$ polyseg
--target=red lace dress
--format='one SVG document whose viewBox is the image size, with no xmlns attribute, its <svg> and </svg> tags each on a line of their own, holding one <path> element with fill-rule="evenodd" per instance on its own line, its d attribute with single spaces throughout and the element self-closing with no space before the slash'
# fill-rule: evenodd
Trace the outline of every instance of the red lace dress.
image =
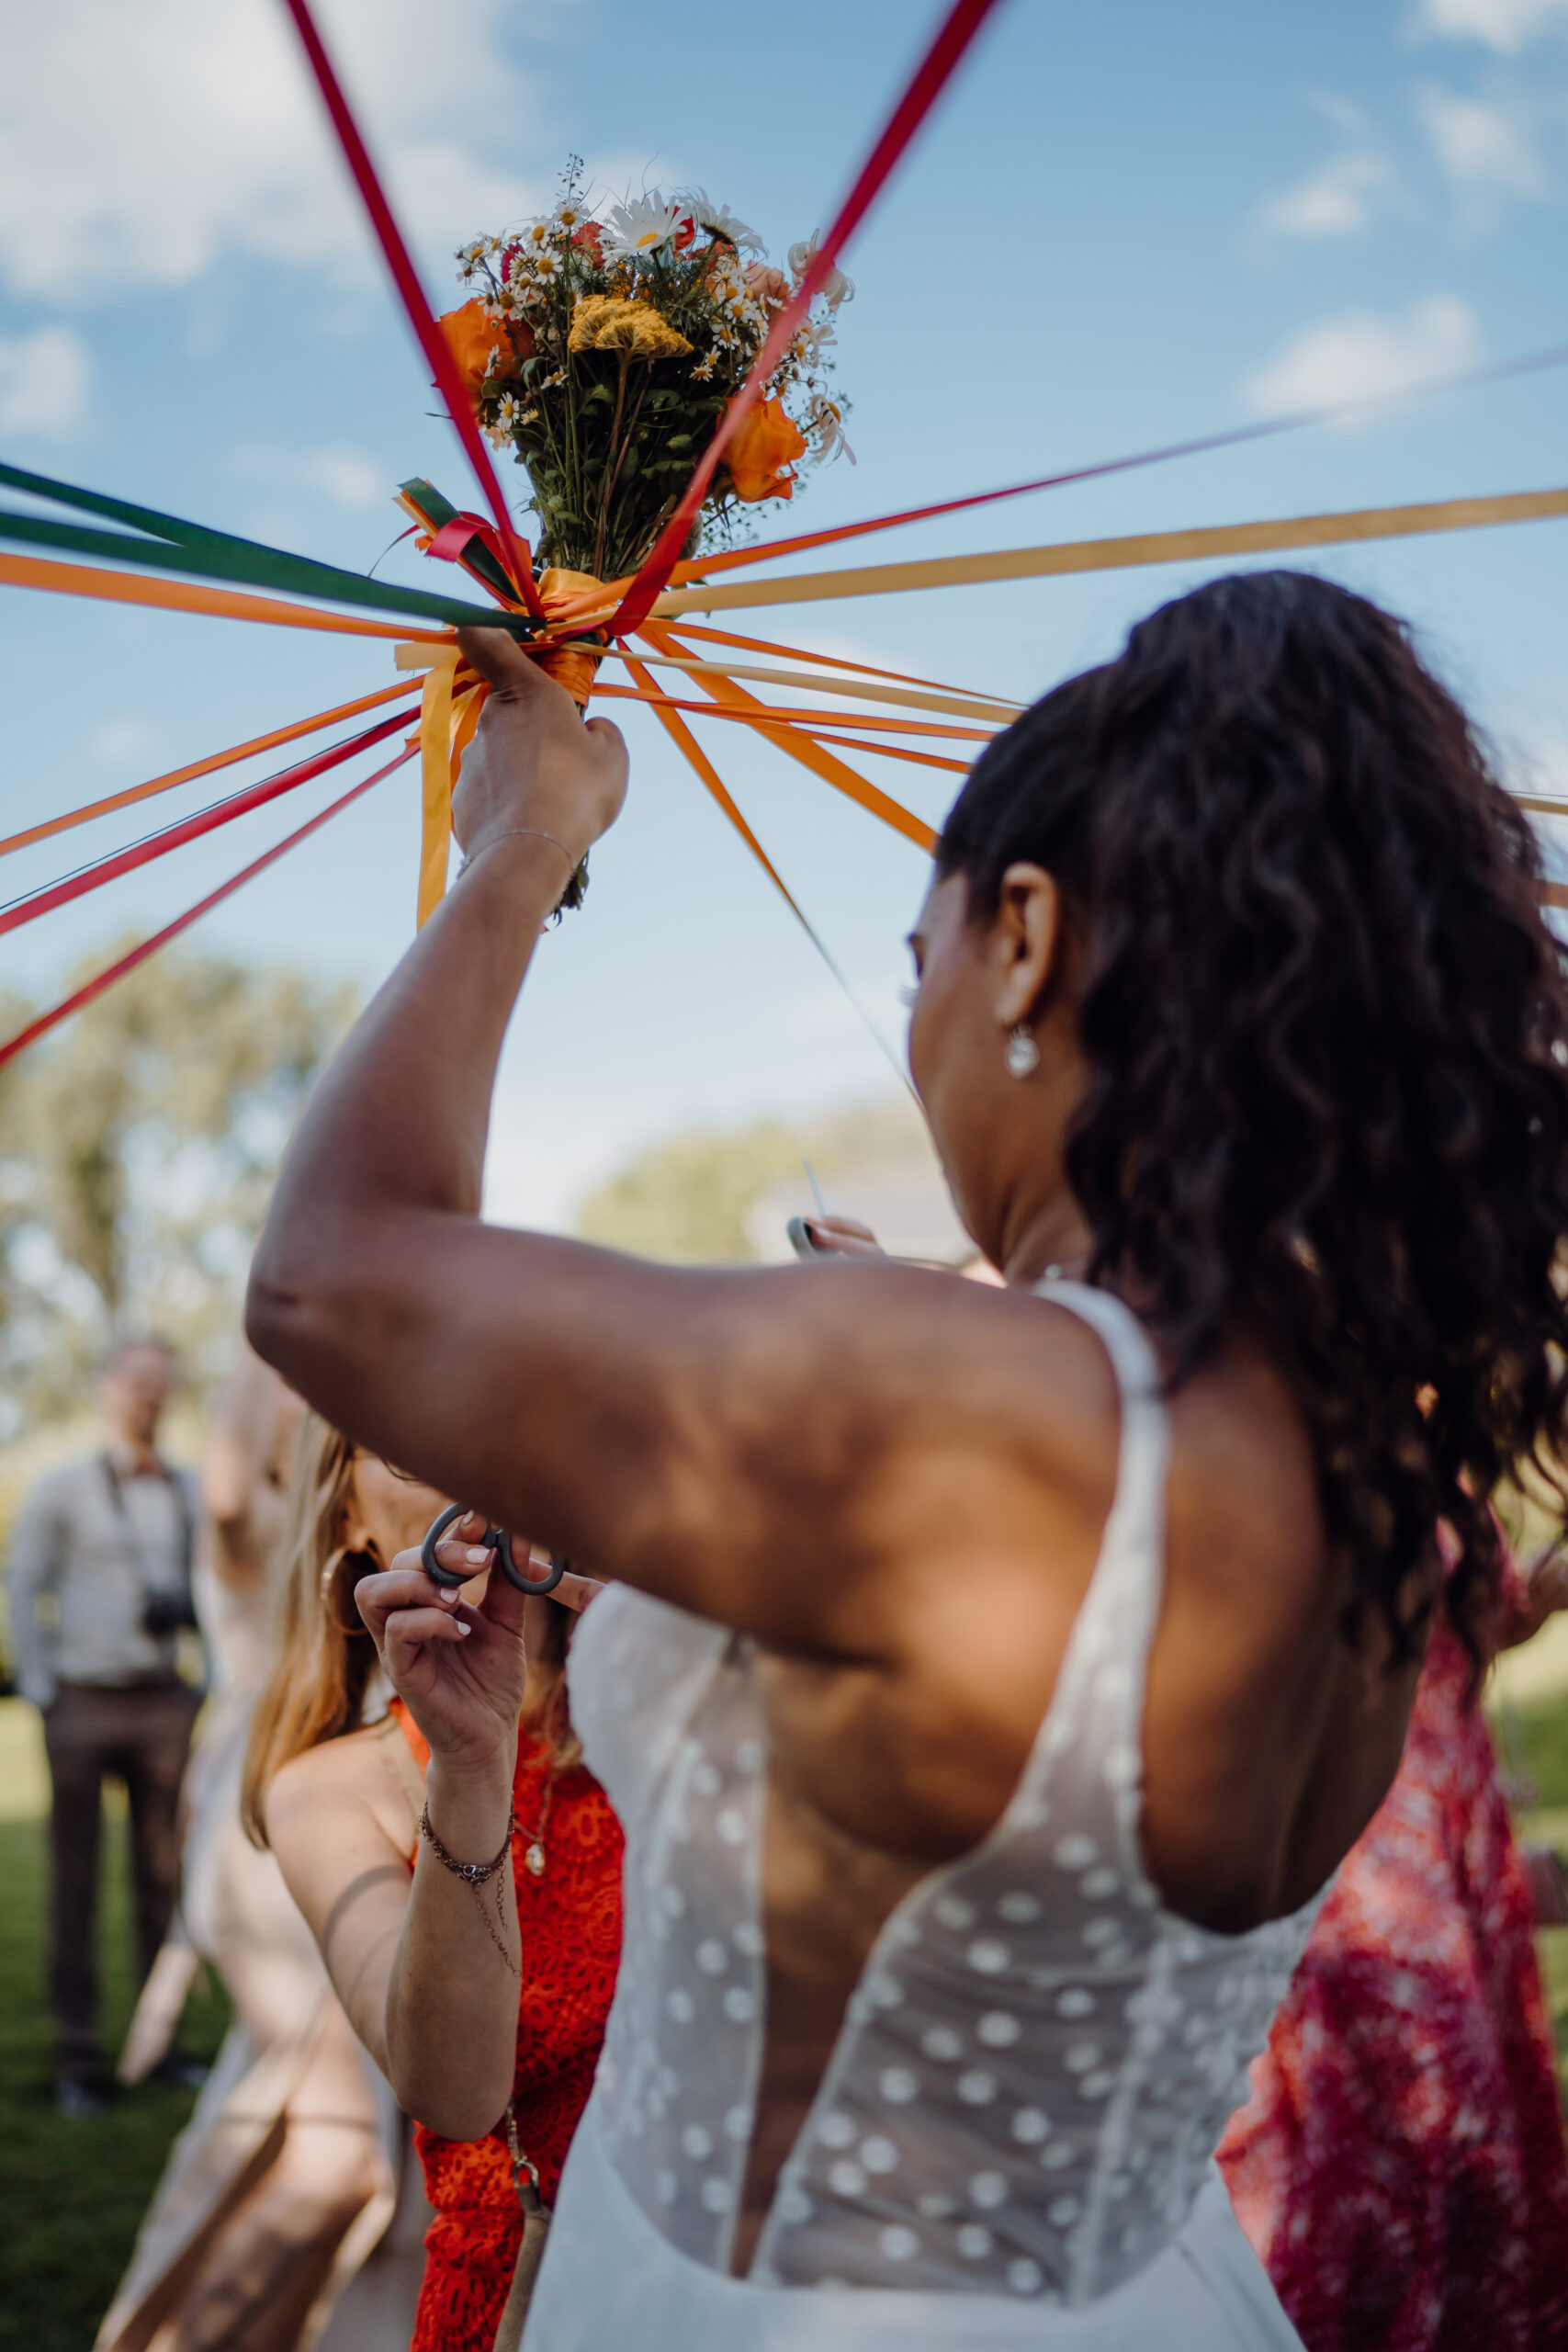
<svg viewBox="0 0 1568 2352">
<path fill-rule="evenodd" d="M 1484 1718 L 1465 1701 L 1470 1665 L 1454 1636 L 1440 1625 L 1432 1639 L 1398 1773 L 1382 1805 L 1342 1866 L 1253 2075 L 1251 2102 L 1233 2117 L 1217 2154 L 1238 2217 L 1309 2352 L 1559 2352 L 1568 2346 L 1568 2169 L 1529 1897 Z"/>
<path fill-rule="evenodd" d="M 513 2093 L 520 2142 L 537 2170 L 543 2199 L 552 2203 L 566 2154 L 592 2086 L 616 1980 L 622 1936 L 622 1835 L 618 1820 L 597 1783 L 581 1765 L 556 1781 L 545 1840 L 547 1869 L 536 1880 L 522 1861 L 543 1809 L 547 1758 L 542 1744 L 523 1735 L 513 1786 L 517 1829 L 512 1851 L 524 1967 Z M 414 2135 L 434 2217 L 426 2233 L 427 2255 L 411 2352 L 491 2352 L 520 2244 L 521 2220 L 502 2134 L 472 2143 L 452 2142 L 418 2124 Z M 428 1748 L 400 1701 L 394 1708 L 422 1770 L 428 1762 Z"/>
</svg>

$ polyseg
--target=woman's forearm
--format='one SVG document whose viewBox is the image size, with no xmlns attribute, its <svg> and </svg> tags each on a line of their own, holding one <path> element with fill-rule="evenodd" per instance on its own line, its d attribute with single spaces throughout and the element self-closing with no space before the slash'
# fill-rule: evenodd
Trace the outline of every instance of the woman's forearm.
<svg viewBox="0 0 1568 2352">
<path fill-rule="evenodd" d="M 614 820 L 625 793 L 626 752 L 617 731 L 600 719 L 584 726 L 571 700 L 513 646 L 485 630 L 459 640 L 491 690 L 455 796 L 454 820 L 470 864 L 323 1076 L 288 1154 L 254 1269 L 246 1324 L 255 1348 L 311 1397 L 367 1345 L 358 1311 L 391 1262 L 407 1254 L 419 1215 L 478 1216 L 491 1087 L 507 1023 L 543 927 L 585 850 Z"/>
<path fill-rule="evenodd" d="M 510 1850 L 484 1885 L 474 1885 L 441 1860 L 427 1838 L 422 1838 L 406 1917 L 387 1989 L 386 2041 L 389 2078 L 403 2109 L 446 2138 L 481 2139 L 495 2127 L 511 2096 L 514 2071 L 522 1963 Z M 488 1863 L 502 1853 L 511 1813 L 511 1775 L 503 1760 L 483 1773 L 457 1775 L 433 1757 L 427 1778 L 427 1820 L 443 1848 L 458 1863 Z"/>
</svg>

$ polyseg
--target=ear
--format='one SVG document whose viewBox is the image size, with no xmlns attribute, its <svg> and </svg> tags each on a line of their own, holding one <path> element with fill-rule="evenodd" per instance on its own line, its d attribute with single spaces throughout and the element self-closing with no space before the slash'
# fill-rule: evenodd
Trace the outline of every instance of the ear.
<svg viewBox="0 0 1568 2352">
<path fill-rule="evenodd" d="M 375 1541 L 355 1505 L 351 1493 L 340 1505 L 334 1525 L 334 1542 L 345 1554 L 365 1555 L 382 1565 Z"/>
<path fill-rule="evenodd" d="M 998 910 L 993 925 L 993 951 L 997 978 L 996 1016 L 999 1025 L 1010 1029 L 1035 1017 L 1061 970 L 1064 958 L 1064 907 L 1058 885 L 1048 870 L 1032 863 L 1021 862 L 1010 865 L 1003 876 Z"/>
</svg>

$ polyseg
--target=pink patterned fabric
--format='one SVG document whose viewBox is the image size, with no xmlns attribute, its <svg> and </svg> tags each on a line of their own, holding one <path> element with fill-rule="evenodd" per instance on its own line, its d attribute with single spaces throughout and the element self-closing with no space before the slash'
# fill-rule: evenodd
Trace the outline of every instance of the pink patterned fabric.
<svg viewBox="0 0 1568 2352">
<path fill-rule="evenodd" d="M 1343 1865 L 1252 2076 L 1253 2097 L 1232 2119 L 1218 2154 L 1236 2213 L 1309 2352 L 1560 2352 L 1568 2346 L 1568 2166 L 1529 1896 L 1483 1716 L 1465 1701 L 1470 1665 L 1454 1636 L 1440 1626 L 1431 1643 L 1399 1772 L 1384 1803 Z"/>
</svg>

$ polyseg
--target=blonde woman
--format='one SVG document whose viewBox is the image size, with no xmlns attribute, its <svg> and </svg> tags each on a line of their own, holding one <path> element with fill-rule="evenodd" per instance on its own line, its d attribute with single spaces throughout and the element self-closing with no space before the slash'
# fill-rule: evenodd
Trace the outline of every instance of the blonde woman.
<svg viewBox="0 0 1568 2352">
<path fill-rule="evenodd" d="M 276 1661 L 254 1718 L 243 1804 L 251 1835 L 272 1847 L 352 2027 L 417 2125 L 415 2136 L 434 2208 L 412 2352 L 491 2352 L 517 2262 L 524 2224 L 512 2149 L 547 2207 L 591 2086 L 614 1990 L 621 1940 L 621 1832 L 605 1797 L 582 1766 L 566 1712 L 562 1674 L 573 1613 L 593 1588 L 568 1575 L 554 1599 L 525 1598 L 499 1578 L 487 1625 L 471 1603 L 483 1593 L 491 1556 L 481 1545 L 446 1544 L 442 1556 L 475 1571 L 473 1581 L 442 1605 L 446 1620 L 474 1627 L 464 1650 L 467 1690 L 513 1756 L 512 1826 L 483 1884 L 455 1878 L 420 1837 L 433 1692 L 417 1642 L 387 1646 L 393 1698 L 355 1600 L 357 1586 L 418 1544 L 445 1498 L 309 1415 L 302 1433 L 293 1548 Z M 467 2101 L 455 2005 L 470 2004 L 475 2035 L 503 2052 L 504 2112 Z"/>
<path fill-rule="evenodd" d="M 247 1351 L 209 1426 L 202 1470 L 207 1524 L 196 1577 L 196 1600 L 213 1668 L 213 1685 L 187 1774 L 181 1913 L 140 2005 L 119 2068 L 126 2080 L 143 2075 L 168 2044 L 192 1975 L 204 1959 L 220 1976 L 233 2006 L 233 2024 L 189 2125 L 177 2143 L 139 2233 L 131 2263 L 99 2331 L 97 2352 L 190 2352 L 219 2341 L 247 2352 L 294 2352 L 315 2342 L 389 2224 L 407 2127 L 353 2034 L 274 1859 L 245 1838 L 240 1823 L 241 1774 L 251 1722 L 268 1673 L 280 1583 L 320 1575 L 321 1514 L 309 1509 L 303 1541 L 298 1526 L 301 1487 L 309 1504 L 320 1475 L 316 1459 L 296 1463 L 301 1403 Z M 412 2322 L 412 2287 L 384 2246 L 360 2289 L 382 2312 L 401 2295 L 403 2333 Z M 353 2335 L 359 2294 L 350 2290 L 339 2324 Z M 329 1544 L 361 1531 L 328 1529 Z"/>
</svg>

